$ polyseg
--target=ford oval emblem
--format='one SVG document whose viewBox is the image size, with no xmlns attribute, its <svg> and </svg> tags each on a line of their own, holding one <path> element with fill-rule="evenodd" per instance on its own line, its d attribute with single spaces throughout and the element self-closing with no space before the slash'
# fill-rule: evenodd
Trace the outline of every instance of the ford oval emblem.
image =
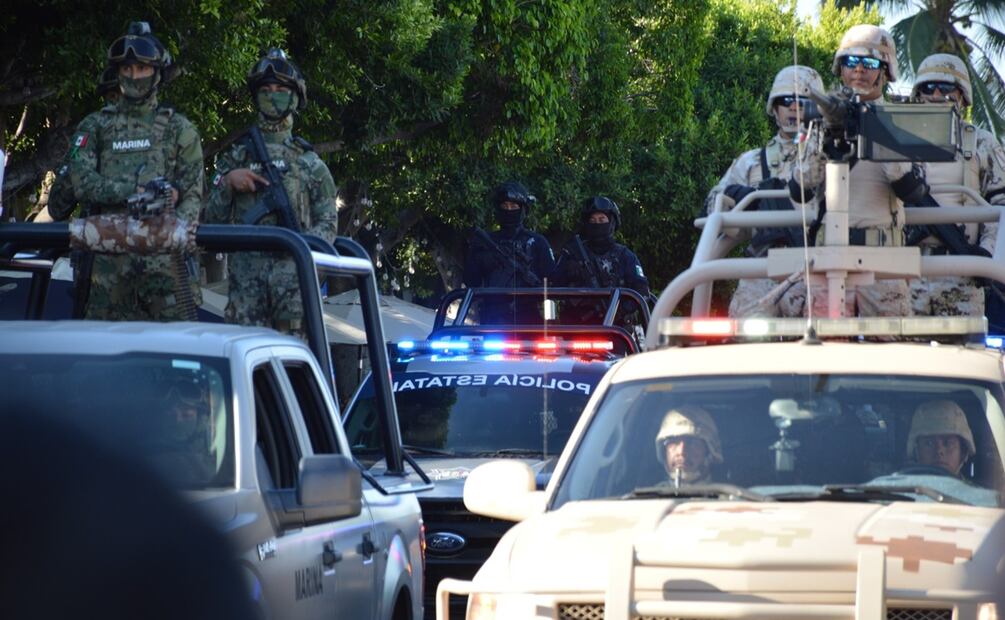
<svg viewBox="0 0 1005 620">
<path fill-rule="evenodd" d="M 437 532 L 427 536 L 427 550 L 431 553 L 445 555 L 453 554 L 459 552 L 466 546 L 467 542 L 465 538 L 457 534 L 450 532 Z"/>
</svg>

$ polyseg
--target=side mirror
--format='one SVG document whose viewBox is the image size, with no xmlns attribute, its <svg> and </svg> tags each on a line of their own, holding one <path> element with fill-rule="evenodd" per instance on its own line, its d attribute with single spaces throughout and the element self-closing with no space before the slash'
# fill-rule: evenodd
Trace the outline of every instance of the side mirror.
<svg viewBox="0 0 1005 620">
<path fill-rule="evenodd" d="M 464 505 L 473 513 L 511 521 L 521 521 L 543 511 L 545 503 L 545 492 L 536 490 L 536 477 L 530 466 L 523 462 L 510 460 L 500 460 L 483 464 L 472 471 L 465 482 L 463 494 Z"/>
<path fill-rule="evenodd" d="M 303 513 L 303 525 L 358 516 L 362 510 L 362 496 L 361 473 L 351 459 L 341 455 L 314 455 L 301 458 L 297 490 L 297 502 Z"/>
</svg>

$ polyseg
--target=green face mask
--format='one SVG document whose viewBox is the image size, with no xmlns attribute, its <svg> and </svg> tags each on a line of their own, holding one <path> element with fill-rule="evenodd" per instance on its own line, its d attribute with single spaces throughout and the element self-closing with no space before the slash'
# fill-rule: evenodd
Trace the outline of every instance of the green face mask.
<svg viewBox="0 0 1005 620">
<path fill-rule="evenodd" d="M 136 79 L 120 75 L 118 78 L 118 82 L 125 97 L 132 100 L 141 100 L 147 98 L 152 92 L 156 84 L 157 76 L 156 74 L 143 78 Z"/>
<path fill-rule="evenodd" d="M 256 98 L 256 104 L 259 111 L 267 118 L 273 120 L 279 120 L 289 115 L 295 108 L 297 104 L 297 98 L 295 93 L 287 91 L 282 91 L 270 92 L 262 90 L 257 93 Z"/>
</svg>

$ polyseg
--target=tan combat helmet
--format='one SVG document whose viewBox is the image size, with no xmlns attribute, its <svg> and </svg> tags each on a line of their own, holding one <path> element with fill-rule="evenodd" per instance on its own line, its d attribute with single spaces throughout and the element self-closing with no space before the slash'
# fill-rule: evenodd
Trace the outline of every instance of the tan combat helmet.
<svg viewBox="0 0 1005 620">
<path fill-rule="evenodd" d="M 790 95 L 801 97 L 808 97 L 811 89 L 822 92 L 824 88 L 822 79 L 819 73 L 810 67 L 799 65 L 793 65 L 782 68 L 775 76 L 766 104 L 766 112 L 769 116 L 773 116 L 773 101 L 778 97 Z"/>
<path fill-rule="evenodd" d="M 976 454 L 974 439 L 963 411 L 955 402 L 948 400 L 936 400 L 923 403 L 915 411 L 912 420 L 907 442 L 907 454 L 910 459 L 917 460 L 916 443 L 919 437 L 934 435 L 955 435 L 960 438 L 966 452 L 965 459 Z"/>
<path fill-rule="evenodd" d="M 664 445 L 664 441 L 671 438 L 690 436 L 702 439 L 706 444 L 711 462 L 718 463 L 723 463 L 722 451 L 717 427 L 711 416 L 702 408 L 691 405 L 684 405 L 670 409 L 664 417 L 655 439 L 657 455 L 661 463 L 666 466 L 666 455 Z"/>
<path fill-rule="evenodd" d="M 939 53 L 931 55 L 925 58 L 918 67 L 912 90 L 912 96 L 917 98 L 919 86 L 927 82 L 944 82 L 957 84 L 963 94 L 964 106 L 972 105 L 972 87 L 968 69 L 964 61 L 958 57 L 950 54 Z"/>
<path fill-rule="evenodd" d="M 894 41 L 889 32 L 877 26 L 865 24 L 861 24 L 852 27 L 845 33 L 835 54 L 832 65 L 832 71 L 835 75 L 840 76 L 840 58 L 851 55 L 867 56 L 879 59 L 885 64 L 888 81 L 893 82 L 897 80 L 898 72 L 896 49 Z"/>
</svg>

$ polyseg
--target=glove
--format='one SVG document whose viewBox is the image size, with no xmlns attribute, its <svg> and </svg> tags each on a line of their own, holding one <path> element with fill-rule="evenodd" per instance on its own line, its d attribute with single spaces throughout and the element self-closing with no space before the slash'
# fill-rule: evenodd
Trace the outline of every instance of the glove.
<svg viewBox="0 0 1005 620">
<path fill-rule="evenodd" d="M 980 256 L 990 258 L 993 256 L 989 251 L 977 244 L 968 244 L 968 254 L 974 256 Z"/>
<path fill-rule="evenodd" d="M 727 186 L 723 192 L 725 196 L 731 198 L 735 203 L 739 203 L 744 198 L 751 193 L 755 191 L 755 188 L 746 185 L 736 184 L 732 184 Z"/>
</svg>

